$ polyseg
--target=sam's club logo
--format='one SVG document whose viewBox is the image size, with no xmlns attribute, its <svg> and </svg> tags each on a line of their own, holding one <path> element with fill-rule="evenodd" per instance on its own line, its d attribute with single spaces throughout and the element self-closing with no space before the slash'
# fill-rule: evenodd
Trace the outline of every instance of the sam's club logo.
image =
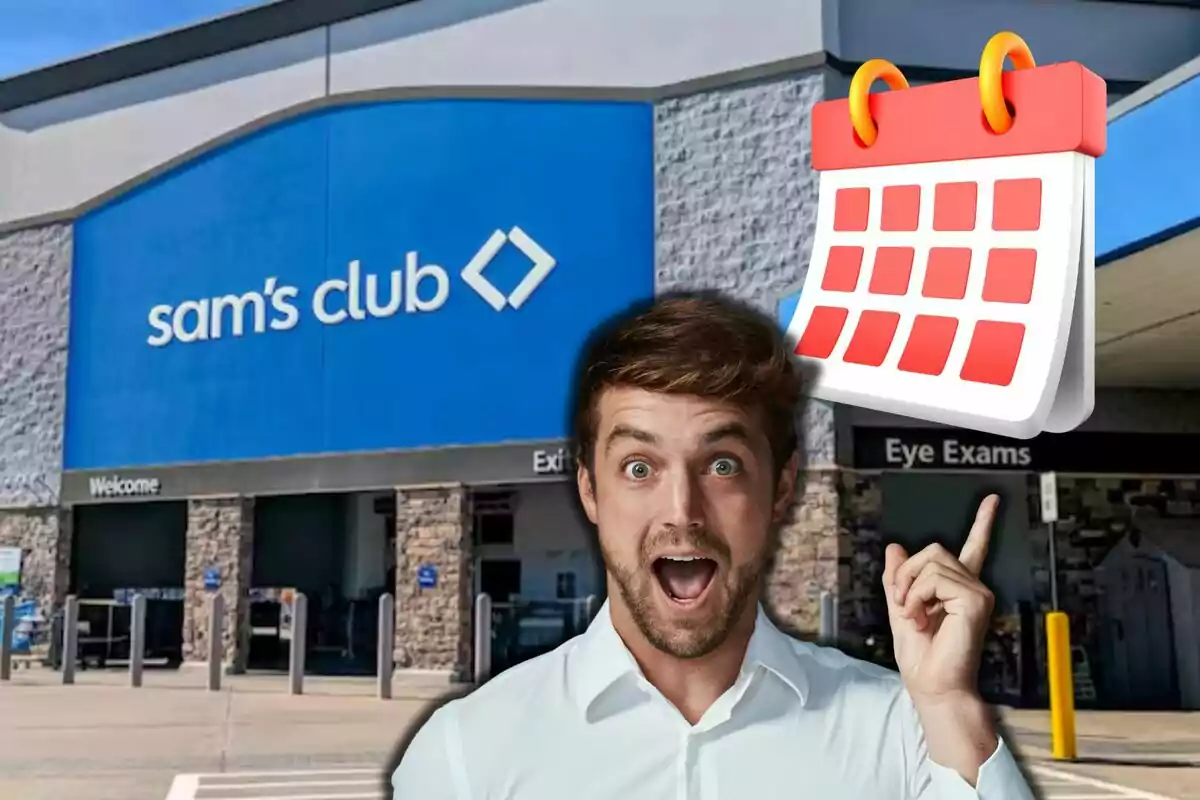
<svg viewBox="0 0 1200 800">
<path fill-rule="evenodd" d="M 293 329 L 300 321 L 302 307 L 322 325 L 336 325 L 397 315 L 439 311 L 449 298 L 451 283 L 450 272 L 438 264 L 422 263 L 417 250 L 405 254 L 404 266 L 384 275 L 364 272 L 360 260 L 349 261 L 345 276 L 326 279 L 302 302 L 300 289 L 273 276 L 267 277 L 261 290 L 155 305 L 149 311 L 147 321 L 153 332 L 145 340 L 153 347 L 162 347 L 174 342 L 189 343 Z M 497 228 L 459 273 L 460 279 L 497 313 L 507 308 L 520 309 L 556 266 L 557 260 L 521 228 L 514 226 L 506 232 Z M 507 296 L 483 275 L 485 270 L 505 246 L 511 244 L 529 260 L 530 266 L 517 286 Z"/>
<path fill-rule="evenodd" d="M 161 488 L 160 480 L 156 478 L 123 478 L 117 475 L 109 476 L 94 477 L 89 479 L 89 493 L 94 498 L 135 497 L 159 495 Z"/>
</svg>

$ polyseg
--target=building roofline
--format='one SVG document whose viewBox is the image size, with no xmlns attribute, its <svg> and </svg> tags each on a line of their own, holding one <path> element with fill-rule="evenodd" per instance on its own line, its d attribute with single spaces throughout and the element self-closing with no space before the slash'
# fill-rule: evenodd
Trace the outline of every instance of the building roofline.
<svg viewBox="0 0 1200 800">
<path fill-rule="evenodd" d="M 1145 85 L 1110 106 L 1108 110 L 1108 121 L 1111 122 L 1169 92 L 1200 74 L 1200 57 L 1196 57 Z"/>
<path fill-rule="evenodd" d="M 413 2 L 418 0 L 339 0 L 337 10 L 327 8 L 320 0 L 276 0 L 269 4 L 215 18 L 207 21 L 62 62 L 0 81 L 0 114 L 62 96 L 117 82 L 286 37 Z M 901 64 L 899 68 L 911 79 L 926 82 L 939 82 L 975 77 L 976 70 Z M 852 76 L 863 62 L 843 59 L 827 51 L 819 51 L 815 54 L 830 69 L 845 76 Z M 1108 90 L 1120 93 L 1136 93 L 1149 86 L 1142 80 L 1107 80 Z M 296 13 L 286 14 L 286 9 L 296 9 Z"/>
<path fill-rule="evenodd" d="M 147 74 L 308 31 L 416 1 L 405 0 L 274 0 L 265 4 L 248 8 L 17 75 L 0 81 L 0 113 L 61 96 Z"/>
</svg>

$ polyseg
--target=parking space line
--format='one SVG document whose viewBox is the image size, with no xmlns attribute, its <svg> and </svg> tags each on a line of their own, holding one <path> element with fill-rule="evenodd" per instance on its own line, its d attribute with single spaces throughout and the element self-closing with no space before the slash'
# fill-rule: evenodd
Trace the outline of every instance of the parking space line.
<svg viewBox="0 0 1200 800">
<path fill-rule="evenodd" d="M 239 790 L 273 788 L 306 787 L 337 787 L 360 786 L 378 786 L 380 781 L 376 780 L 323 780 L 309 781 L 305 780 L 293 781 L 274 781 L 231 783 L 212 783 L 203 785 L 205 789 L 218 788 L 225 790 Z"/>
<path fill-rule="evenodd" d="M 383 800 L 384 794 L 377 768 L 334 768 L 330 769 L 192 774 L 177 775 L 165 800 Z"/>
<path fill-rule="evenodd" d="M 289 770 L 252 772 L 251 771 L 228 772 L 205 774 L 200 774 L 196 777 L 207 779 L 236 778 L 269 778 L 293 776 L 340 775 L 377 775 L 381 771 L 377 768 L 333 768 L 329 769 Z"/>
<path fill-rule="evenodd" d="M 1088 787 L 1094 790 L 1103 790 L 1105 794 L 1068 792 L 1064 793 L 1049 793 L 1045 800 L 1130 800 L 1173 800 L 1171 798 L 1137 789 L 1048 767 L 1036 766 L 1031 769 L 1037 777 L 1039 785 L 1047 788 L 1052 780 L 1057 785 L 1069 784 L 1078 788 Z"/>
<path fill-rule="evenodd" d="M 311 794 L 295 795 L 291 794 L 255 796 L 251 797 L 240 795 L 236 796 L 204 795 L 204 799 L 210 798 L 214 800 L 381 800 L 382 795 L 379 791 L 371 793 L 331 794 Z"/>
<path fill-rule="evenodd" d="M 199 775 L 184 774 L 186 775 L 178 775 L 174 778 L 165 800 L 194 800 L 199 784 Z"/>
<path fill-rule="evenodd" d="M 384 793 L 378 782 L 378 768 L 331 768 L 327 769 L 193 774 L 182 774 L 175 777 L 165 800 L 382 800 Z M 1038 765 L 1031 768 L 1039 786 L 1046 791 L 1045 800 L 1173 800 L 1164 796 L 1057 769 Z M 252 796 L 243 793 L 252 791 L 261 792 Z"/>
</svg>

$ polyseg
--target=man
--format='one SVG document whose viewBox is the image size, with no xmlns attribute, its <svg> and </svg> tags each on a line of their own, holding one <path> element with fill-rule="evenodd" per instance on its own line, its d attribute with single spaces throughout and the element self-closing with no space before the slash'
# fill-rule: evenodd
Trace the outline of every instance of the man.
<svg viewBox="0 0 1200 800">
<path fill-rule="evenodd" d="M 775 628 L 758 605 L 774 548 L 774 534 L 791 507 L 800 464 L 794 422 L 802 387 L 775 326 L 735 304 L 710 297 L 673 297 L 601 331 L 585 354 L 575 422 L 578 491 L 588 518 L 596 525 L 606 570 L 608 600 L 587 631 L 554 651 L 503 673 L 473 693 L 438 710 L 415 736 L 392 780 L 397 800 L 794 800 L 798 798 L 885 800 L 1032 800 L 1032 795 L 976 689 L 977 670 L 993 597 L 978 579 L 998 498 L 986 498 L 958 557 L 936 545 L 910 556 L 898 545 L 888 547 L 883 578 L 900 675 L 791 638 Z"/>
</svg>

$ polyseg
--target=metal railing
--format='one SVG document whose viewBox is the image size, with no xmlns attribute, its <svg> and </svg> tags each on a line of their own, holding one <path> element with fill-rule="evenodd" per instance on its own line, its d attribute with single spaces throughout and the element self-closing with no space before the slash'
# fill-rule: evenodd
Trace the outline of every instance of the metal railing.
<svg viewBox="0 0 1200 800">
<path fill-rule="evenodd" d="M 485 642 L 489 644 L 488 662 L 485 679 L 519 663 L 555 649 L 564 642 L 584 631 L 597 610 L 597 601 L 593 595 L 586 598 L 555 600 L 513 600 L 506 602 L 487 601 L 490 610 L 486 613 L 478 600 L 476 608 L 476 651 Z M 482 629 L 486 623 L 491 628 L 484 637 Z M 478 673 L 475 681 L 481 682 Z"/>
</svg>

